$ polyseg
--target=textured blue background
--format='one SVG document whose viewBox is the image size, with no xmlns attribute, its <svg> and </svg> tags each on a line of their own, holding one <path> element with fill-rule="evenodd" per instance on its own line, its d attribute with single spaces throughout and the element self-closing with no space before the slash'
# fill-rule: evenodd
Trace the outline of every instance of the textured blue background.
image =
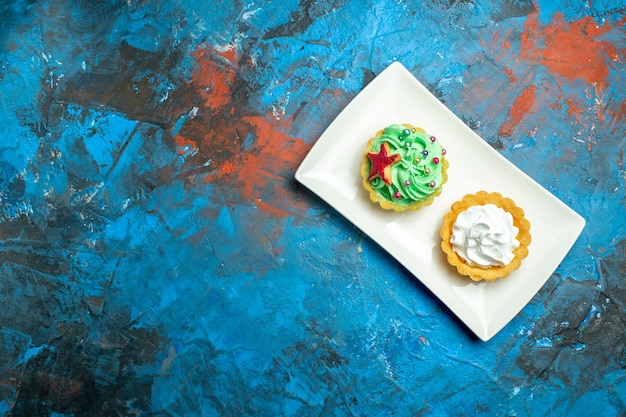
<svg viewBox="0 0 626 417">
<path fill-rule="evenodd" d="M 24 0 L 0 2 L 0 416 L 374 416 L 493 416 L 623 416 L 626 408 L 626 228 L 624 148 L 625 48 L 625 2 L 491 1 L 486 0 L 407 2 L 389 0 L 277 1 L 139 1 Z M 493 147 L 588 220 L 586 228 L 564 261 L 529 305 L 489 343 L 479 341 L 413 277 L 351 224 L 294 181 L 293 174 L 311 146 L 346 104 L 386 66 L 399 59 L 431 91 Z"/>
</svg>

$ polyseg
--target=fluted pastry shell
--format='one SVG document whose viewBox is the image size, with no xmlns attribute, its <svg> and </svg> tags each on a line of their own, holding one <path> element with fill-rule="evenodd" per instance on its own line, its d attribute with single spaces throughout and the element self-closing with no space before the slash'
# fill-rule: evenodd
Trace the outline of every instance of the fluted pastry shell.
<svg viewBox="0 0 626 417">
<path fill-rule="evenodd" d="M 451 209 L 443 218 L 443 224 L 440 230 L 440 235 L 442 239 L 441 248 L 446 255 L 448 263 L 456 268 L 459 274 L 466 276 L 475 281 L 483 280 L 491 282 L 499 278 L 507 278 L 511 272 L 519 268 L 522 261 L 528 256 L 528 248 L 531 242 L 530 227 L 529 221 L 525 218 L 523 209 L 517 206 L 513 200 L 495 192 L 480 191 L 474 194 L 467 194 L 459 201 L 452 204 Z M 513 219 L 513 225 L 519 229 L 516 239 L 521 243 L 513 252 L 514 258 L 510 263 L 504 266 L 494 266 L 485 268 L 468 264 L 453 248 L 450 242 L 452 234 L 452 229 L 458 215 L 473 206 L 487 204 L 489 203 L 496 205 L 512 215 Z"/>
</svg>

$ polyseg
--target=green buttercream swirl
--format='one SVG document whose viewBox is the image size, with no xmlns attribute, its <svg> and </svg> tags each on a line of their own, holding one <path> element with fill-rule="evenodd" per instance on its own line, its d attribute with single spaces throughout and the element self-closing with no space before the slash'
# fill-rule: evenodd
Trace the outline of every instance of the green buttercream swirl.
<svg viewBox="0 0 626 417">
<path fill-rule="evenodd" d="M 399 124 L 394 124 L 385 128 L 382 134 L 374 139 L 370 152 L 379 152 L 383 142 L 388 143 L 390 155 L 401 154 L 401 160 L 391 166 L 392 183 L 388 185 L 378 176 L 369 182 L 376 193 L 396 204 L 407 205 L 423 200 L 435 192 L 442 184 L 442 174 L 443 158 L 442 148 L 437 140 L 433 141 L 430 134 L 411 129 Z M 434 157 L 438 159 L 438 163 L 433 162 Z M 423 155 L 426 150 L 428 155 Z M 399 198 L 395 194 L 399 192 Z"/>
</svg>

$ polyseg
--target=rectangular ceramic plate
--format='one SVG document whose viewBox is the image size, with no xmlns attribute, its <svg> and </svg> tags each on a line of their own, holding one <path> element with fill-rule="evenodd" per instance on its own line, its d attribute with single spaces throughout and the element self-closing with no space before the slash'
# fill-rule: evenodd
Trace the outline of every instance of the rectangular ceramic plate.
<svg viewBox="0 0 626 417">
<path fill-rule="evenodd" d="M 487 341 L 505 326 L 532 298 L 548 279 L 569 251 L 584 227 L 584 219 L 508 161 L 477 135 L 449 110 L 399 63 L 395 62 L 388 67 L 351 101 L 317 141 L 296 172 L 296 179 L 328 203 L 398 260 L 458 316 L 480 339 Z M 440 248 L 439 228 L 452 203 L 480 190 L 499 193 L 511 198 L 522 208 L 531 224 L 532 241 L 528 256 L 508 278 L 489 283 L 472 281 L 457 274 L 456 269 L 448 265 Z M 379 129 L 394 123 L 409 123 L 423 128 L 440 139 L 447 152 L 449 180 L 434 203 L 415 212 L 398 213 L 385 211 L 371 201 L 361 185 L 360 164 L 367 140 Z"/>
</svg>

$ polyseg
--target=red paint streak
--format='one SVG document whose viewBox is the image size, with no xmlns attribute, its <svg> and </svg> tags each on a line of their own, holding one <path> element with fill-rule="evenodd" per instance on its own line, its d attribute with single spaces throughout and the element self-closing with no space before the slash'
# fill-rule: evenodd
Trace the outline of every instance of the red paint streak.
<svg viewBox="0 0 626 417">
<path fill-rule="evenodd" d="M 566 99 L 566 103 L 567 109 L 566 108 L 567 115 L 569 118 L 573 117 L 578 121 L 576 122 L 581 123 L 583 110 L 575 100 L 571 98 L 567 98 L 569 99 Z"/>
<path fill-rule="evenodd" d="M 179 134 L 173 136 L 175 143 L 178 148 L 178 154 L 180 155 L 184 155 L 188 149 L 192 148 L 196 148 L 196 144 L 194 141 L 190 140 Z"/>
<path fill-rule="evenodd" d="M 236 64 L 237 56 L 236 51 L 218 52 L 208 47 L 202 47 L 193 55 L 198 64 L 192 80 L 192 88 L 201 99 L 196 115 L 186 121 L 174 139 L 181 155 L 185 155 L 185 168 L 206 183 L 214 183 L 222 188 L 221 198 L 228 204 L 253 204 L 263 212 L 278 217 L 293 215 L 297 211 L 306 211 L 306 207 L 300 202 L 293 186 L 295 169 L 311 147 L 301 139 L 292 137 L 285 133 L 289 127 L 289 121 L 277 121 L 270 115 L 256 115 L 238 108 L 233 93 L 240 81 Z M 246 143 L 251 143 L 251 147 L 245 147 Z"/>
<path fill-rule="evenodd" d="M 238 59 L 238 51 L 234 48 L 230 48 L 226 49 L 223 51 L 219 51 L 212 48 L 211 48 L 215 53 L 230 61 L 230 63 L 234 65 L 237 63 Z"/>
<path fill-rule="evenodd" d="M 228 189 L 225 195 L 231 197 L 227 204 L 240 202 L 253 204 L 266 213 L 278 217 L 293 215 L 295 210 L 305 211 L 306 207 L 299 202 L 293 188 L 293 175 L 298 165 L 311 147 L 301 139 L 293 138 L 281 132 L 286 126 L 285 122 L 270 122 L 270 116 L 232 116 L 228 119 L 220 120 L 210 131 L 203 131 L 192 124 L 186 132 L 198 134 L 203 132 L 203 136 L 194 138 L 200 150 L 199 155 L 214 161 L 212 170 L 203 176 L 203 181 L 207 183 L 216 183 Z M 238 137 L 247 137 L 249 134 L 254 138 L 254 146 L 246 150 L 241 149 L 241 142 Z"/>
<path fill-rule="evenodd" d="M 269 122 L 268 118 L 260 116 L 249 116 L 242 119 L 254 130 L 256 141 L 254 148 L 242 154 L 238 180 L 243 196 L 252 201 L 262 210 L 272 215 L 279 216 L 291 215 L 293 209 L 300 205 L 295 198 L 294 191 L 290 188 L 292 184 L 293 173 L 310 148 L 303 140 L 290 137 L 280 132 L 280 128 L 284 127 L 284 122 L 275 124 Z"/>
<path fill-rule="evenodd" d="M 517 81 L 517 77 L 516 77 L 511 69 L 504 67 L 503 69 L 504 71 L 507 75 L 508 76 L 511 83 L 515 83 Z"/>
<path fill-rule="evenodd" d="M 514 102 L 510 109 L 508 118 L 502 125 L 499 132 L 500 136 L 510 136 L 514 128 L 520 123 L 523 118 L 531 109 L 535 99 L 536 87 L 534 84 L 525 89 L 522 93 Z"/>
<path fill-rule="evenodd" d="M 210 47 L 202 47 L 194 52 L 193 56 L 198 65 L 193 77 L 193 83 L 198 89 L 198 91 L 205 101 L 205 105 L 209 108 L 215 111 L 222 109 L 230 104 L 232 95 L 231 87 L 235 78 L 235 71 L 229 58 L 234 59 L 235 53 L 221 52 L 221 53 Z M 219 57 L 225 59 L 217 59 Z"/>
<path fill-rule="evenodd" d="M 611 27 L 608 23 L 602 26 L 598 25 L 592 17 L 586 17 L 580 20 L 567 23 L 563 21 L 563 16 L 557 13 L 552 23 L 545 26 L 540 24 L 537 13 L 529 15 L 525 23 L 525 29 L 521 36 L 521 50 L 520 57 L 543 65 L 551 71 L 560 75 L 571 81 L 581 79 L 592 85 L 597 85 L 600 90 L 607 85 L 607 79 L 609 72 L 606 54 L 613 60 L 618 60 L 620 55 L 615 45 L 597 39 L 602 35 L 610 31 Z"/>
</svg>

